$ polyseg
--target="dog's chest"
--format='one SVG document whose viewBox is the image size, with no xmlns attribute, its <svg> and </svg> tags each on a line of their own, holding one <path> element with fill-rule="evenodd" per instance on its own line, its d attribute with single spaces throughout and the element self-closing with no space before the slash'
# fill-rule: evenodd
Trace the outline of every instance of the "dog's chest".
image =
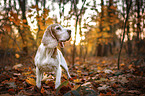
<svg viewBox="0 0 145 96">
<path fill-rule="evenodd" d="M 41 62 L 43 62 L 38 65 L 40 71 L 42 71 L 46 72 L 47 70 L 47 72 L 56 71 L 57 67 L 59 66 L 59 62 L 58 62 L 57 58 L 46 58 L 48 57 L 44 58 Z"/>
<path fill-rule="evenodd" d="M 59 63 L 57 59 L 51 58 L 45 61 L 46 62 L 43 61 L 39 64 L 38 65 L 39 70 L 44 72 L 48 72 L 55 71 L 59 65 Z"/>
<path fill-rule="evenodd" d="M 38 67 L 40 71 L 47 72 L 56 71 L 57 69 L 60 65 L 59 66 L 59 61 L 58 60 L 56 55 L 56 57 L 52 57 L 53 51 L 49 49 L 47 50 L 42 50 L 42 48 L 40 52 L 37 53 L 39 54 L 36 54 L 35 61 L 36 66 Z"/>
<path fill-rule="evenodd" d="M 53 63 L 48 63 L 41 65 L 41 64 L 38 66 L 40 71 L 45 72 L 49 72 L 56 71 L 58 66 L 58 63 L 56 61 L 55 63 L 51 64 Z"/>
</svg>

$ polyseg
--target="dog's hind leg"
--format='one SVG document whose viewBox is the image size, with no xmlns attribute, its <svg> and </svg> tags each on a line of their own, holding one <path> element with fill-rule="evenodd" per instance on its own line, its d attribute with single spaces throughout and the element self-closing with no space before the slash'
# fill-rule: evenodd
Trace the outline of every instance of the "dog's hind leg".
<svg viewBox="0 0 145 96">
<path fill-rule="evenodd" d="M 62 70 L 60 66 L 59 66 L 56 73 L 56 77 L 55 88 L 56 90 L 58 88 L 61 82 L 61 70 Z"/>
<path fill-rule="evenodd" d="M 72 78 L 71 77 L 69 73 L 67 64 L 65 59 L 60 51 L 61 50 L 58 50 L 59 58 L 60 62 L 59 60 L 60 64 L 60 66 L 66 71 L 68 78 Z"/>
<path fill-rule="evenodd" d="M 66 72 L 69 80 L 70 77 L 71 79 L 70 73 L 69 75 L 68 67 L 67 66 L 63 66 L 63 64 L 61 64 L 61 66 Z"/>
</svg>

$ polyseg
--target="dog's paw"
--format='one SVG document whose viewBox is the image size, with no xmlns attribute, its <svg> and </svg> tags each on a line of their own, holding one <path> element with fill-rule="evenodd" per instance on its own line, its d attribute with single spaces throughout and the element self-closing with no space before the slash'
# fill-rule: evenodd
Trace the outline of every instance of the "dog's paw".
<svg viewBox="0 0 145 96">
<path fill-rule="evenodd" d="M 34 88 L 35 91 L 40 92 L 42 90 L 40 89 L 39 89 L 36 85 Z"/>
<path fill-rule="evenodd" d="M 56 89 L 60 86 L 60 82 L 56 82 L 55 85 L 55 89 Z"/>
<path fill-rule="evenodd" d="M 69 78 L 69 81 L 73 81 L 73 78 Z"/>
<path fill-rule="evenodd" d="M 36 85 L 40 90 L 41 88 L 41 83 L 37 83 Z"/>
</svg>

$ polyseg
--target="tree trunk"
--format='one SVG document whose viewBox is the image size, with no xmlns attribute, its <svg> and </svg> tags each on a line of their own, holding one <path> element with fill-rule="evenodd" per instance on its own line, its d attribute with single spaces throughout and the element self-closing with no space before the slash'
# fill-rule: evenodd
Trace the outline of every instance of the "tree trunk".
<svg viewBox="0 0 145 96">
<path fill-rule="evenodd" d="M 111 56 L 112 54 L 113 56 L 112 48 L 112 44 L 110 43 L 108 43 L 109 48 Z M 112 42 L 114 42 L 113 40 Z"/>
<path fill-rule="evenodd" d="M 129 35 L 129 30 L 130 26 L 129 28 L 129 23 L 128 21 L 127 28 L 127 34 L 128 42 L 127 40 L 128 51 L 127 51 L 129 56 L 131 56 L 132 52 L 132 45 Z"/>
<path fill-rule="evenodd" d="M 43 14 L 45 14 L 45 9 L 44 11 L 45 8 L 46 0 L 43 0 L 42 3 L 44 4 L 42 4 L 44 8 L 43 10 Z M 43 26 L 45 26 L 45 18 L 43 16 Z"/>
<path fill-rule="evenodd" d="M 113 14 L 111 13 L 115 14 L 114 10 L 110 8 L 113 4 L 113 0 L 109 0 L 109 7 L 108 8 L 109 12 L 108 10 L 109 23 L 110 23 L 109 26 L 110 28 L 109 33 L 112 34 L 113 32 L 113 24 L 112 26 L 110 21 L 111 15 L 109 14 Z M 108 45 L 110 50 L 109 49 L 111 55 L 112 54 L 113 54 L 112 50 L 112 46 L 110 42 Z M 107 50 L 106 48 L 104 51 Z M 113 42 L 113 41 L 112 40 L 112 42 Z"/>
<path fill-rule="evenodd" d="M 35 19 L 37 20 L 37 24 L 38 30 L 36 34 L 36 39 L 37 47 L 40 42 L 39 40 L 39 36 L 38 36 L 40 31 L 41 31 L 39 23 L 40 22 L 39 19 Z M 38 9 L 37 11 L 38 7 L 38 1 L 40 0 L 36 0 L 36 2 L 37 8 L 36 7 L 37 14 L 37 18 L 40 18 L 39 15 Z"/>
<path fill-rule="evenodd" d="M 75 36 L 73 45 L 73 49 L 72 53 L 73 51 L 72 56 L 72 66 L 74 67 L 75 60 L 76 48 L 76 44 L 75 46 L 76 42 L 76 38 L 77 30 L 78 24 L 77 26 L 78 20 L 79 17 L 77 15 L 76 19 L 75 30 Z"/>
<path fill-rule="evenodd" d="M 20 30 L 20 34 L 22 38 L 23 44 L 23 49 L 22 47 L 24 54 L 26 54 L 27 56 L 28 53 L 27 40 L 25 37 L 26 37 L 25 31 L 24 30 Z M 25 13 L 26 9 L 25 11 L 25 6 L 26 0 L 19 0 L 19 5 L 22 11 L 22 18 L 23 20 L 26 19 Z M 25 28 L 24 27 L 24 29 L 25 29 Z"/>
<path fill-rule="evenodd" d="M 103 23 L 104 19 L 103 21 L 104 15 L 104 2 L 105 1 L 101 0 L 101 15 L 100 19 L 101 17 L 99 28 L 100 28 L 100 32 L 104 31 L 103 30 L 103 26 L 104 22 Z M 100 44 L 98 44 L 97 49 L 97 56 L 102 56 L 102 45 Z"/>
<path fill-rule="evenodd" d="M 141 4 L 140 0 L 136 0 L 137 10 L 137 32 L 136 43 L 138 51 L 139 54 L 140 46 L 139 42 L 140 40 L 140 35 L 141 31 L 140 24 L 141 20 L 140 11 L 140 2 Z"/>
<path fill-rule="evenodd" d="M 98 52 L 97 50 L 97 56 L 102 56 L 102 45 L 100 44 L 98 44 L 97 48 Z"/>
<path fill-rule="evenodd" d="M 103 56 L 108 56 L 108 44 L 104 44 L 104 47 Z"/>
<path fill-rule="evenodd" d="M 76 20 L 75 24 L 76 22 L 75 27 L 75 35 L 73 44 L 73 48 L 72 59 L 72 66 L 74 67 L 75 60 L 76 48 L 76 44 L 75 46 L 76 42 L 76 38 L 77 30 L 78 25 L 77 25 L 80 18 L 78 18 L 82 15 L 82 11 L 84 7 L 84 5 L 86 1 L 86 0 L 83 1 L 83 4 L 81 8 L 79 13 L 78 14 L 78 9 L 76 5 L 77 4 L 77 0 L 73 0 L 73 2 L 75 13 Z"/>
<path fill-rule="evenodd" d="M 23 30 L 20 31 L 21 37 L 22 35 L 23 43 L 23 48 L 24 54 L 28 55 L 28 43 L 32 43 L 34 48 L 35 45 L 36 47 L 35 41 L 34 43 L 34 39 L 30 31 L 30 27 L 29 29 L 28 24 L 26 17 L 26 0 L 17 0 L 19 1 L 19 5 L 21 9 L 22 13 L 22 16 L 23 24 L 27 26 L 28 27 L 23 26 Z M 31 52 L 30 48 L 29 49 Z"/>
<path fill-rule="evenodd" d="M 129 6 L 127 7 L 126 12 L 127 14 L 124 25 L 124 30 L 122 39 L 120 49 L 118 56 L 118 62 L 117 67 L 118 65 L 118 70 L 120 70 L 120 58 L 123 45 L 125 34 L 125 29 L 128 21 L 130 9 L 132 4 L 132 0 L 130 0 Z M 126 1 L 127 3 L 127 0 Z"/>
<path fill-rule="evenodd" d="M 79 56 L 81 62 L 82 60 L 82 54 L 83 50 L 82 45 L 82 41 L 81 39 L 79 44 L 80 48 L 80 53 Z M 81 38 L 82 36 L 81 24 L 82 18 L 80 18 L 79 21 L 79 32 Z"/>
</svg>

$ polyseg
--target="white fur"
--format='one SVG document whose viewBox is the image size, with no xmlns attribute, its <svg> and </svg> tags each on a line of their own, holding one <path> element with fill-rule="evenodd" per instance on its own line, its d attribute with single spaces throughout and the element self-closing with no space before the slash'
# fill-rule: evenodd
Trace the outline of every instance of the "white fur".
<svg viewBox="0 0 145 96">
<path fill-rule="evenodd" d="M 42 39 L 42 43 L 40 45 L 36 54 L 35 58 L 34 62 L 35 60 L 36 70 L 36 84 L 38 88 L 41 88 L 41 83 L 43 72 L 50 72 L 54 71 L 56 73 L 56 77 L 55 88 L 58 88 L 59 84 L 60 86 L 61 80 L 61 67 L 63 67 L 63 69 L 67 72 L 68 78 L 71 78 L 70 73 L 69 75 L 67 64 L 60 50 L 56 48 L 57 54 L 53 56 L 55 49 L 58 44 L 59 41 L 65 41 L 70 38 L 70 36 L 67 31 L 67 29 L 63 29 L 63 27 L 58 24 L 57 24 L 55 25 L 54 30 L 56 29 L 55 27 L 61 27 L 62 30 L 59 33 L 59 31 L 56 33 L 58 37 L 57 38 L 58 40 L 52 36 L 51 36 L 50 32 L 52 31 L 51 25 L 47 28 L 44 34 Z"/>
</svg>

